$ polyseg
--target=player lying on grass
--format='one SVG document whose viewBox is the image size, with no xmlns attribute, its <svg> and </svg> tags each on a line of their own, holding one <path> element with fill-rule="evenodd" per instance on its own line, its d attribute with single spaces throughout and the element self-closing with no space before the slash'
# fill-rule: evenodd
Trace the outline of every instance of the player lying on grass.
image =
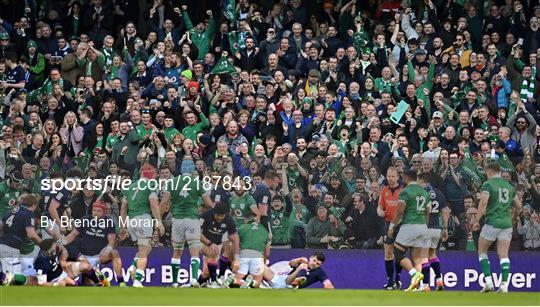
<svg viewBox="0 0 540 307">
<path fill-rule="evenodd" d="M 203 255 L 203 269 L 202 274 L 198 279 L 199 284 L 207 283 L 208 287 L 219 287 L 217 280 L 217 270 L 218 260 L 220 256 L 222 247 L 222 238 L 228 238 L 227 244 L 229 241 L 232 246 L 232 252 L 235 257 L 235 264 L 232 266 L 237 268 L 239 259 L 239 239 L 234 221 L 229 212 L 227 204 L 218 201 L 213 208 L 206 212 L 201 216 L 202 222 L 202 230 L 201 241 L 203 245 L 201 250 Z"/>
<path fill-rule="evenodd" d="M 107 208 L 105 204 L 100 199 L 92 205 L 92 214 L 81 218 L 81 222 L 78 227 L 74 229 L 64 238 L 62 243 L 65 245 L 70 243 L 78 237 L 85 243 L 80 246 L 81 259 L 86 259 L 92 267 L 97 268 L 99 264 L 106 264 L 112 261 L 113 267 L 115 272 L 120 286 L 125 287 L 126 285 L 123 279 L 122 264 L 119 252 L 114 248 L 116 245 L 116 233 L 111 218 L 105 215 Z M 92 270 L 85 275 L 93 282 L 105 286 L 110 286 L 109 280 L 102 274 L 98 272 L 98 277 Z M 89 220 L 96 220 L 100 222 L 89 223 Z"/>
<path fill-rule="evenodd" d="M 324 254 L 320 252 L 316 252 L 308 259 L 304 257 L 294 259 L 288 262 L 284 261 L 276 263 L 269 267 L 265 266 L 263 277 L 271 288 L 278 289 L 291 287 L 296 288 L 305 288 L 317 282 L 321 283 L 325 289 L 333 289 L 334 287 L 332 283 L 324 271 L 321 267 L 325 260 Z"/>
</svg>

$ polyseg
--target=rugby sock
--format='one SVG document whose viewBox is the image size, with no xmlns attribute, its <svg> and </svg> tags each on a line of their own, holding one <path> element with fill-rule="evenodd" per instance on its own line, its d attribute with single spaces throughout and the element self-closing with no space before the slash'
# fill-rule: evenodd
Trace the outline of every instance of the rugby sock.
<svg viewBox="0 0 540 307">
<path fill-rule="evenodd" d="M 208 263 L 209 278 L 212 282 L 217 280 L 217 264 L 215 263 Z"/>
<path fill-rule="evenodd" d="M 124 279 L 122 275 L 117 275 L 117 279 L 118 283 L 123 283 L 124 281 Z"/>
<path fill-rule="evenodd" d="M 173 279 L 173 283 L 178 283 L 178 275 L 180 268 L 181 263 L 181 259 L 171 258 L 171 263 Z"/>
<path fill-rule="evenodd" d="M 136 272 L 135 276 L 135 280 L 140 281 L 138 282 L 142 282 L 145 276 L 145 274 L 143 270 L 139 269 L 137 269 Z"/>
<path fill-rule="evenodd" d="M 98 277 L 96 273 L 93 268 L 92 269 L 85 273 L 84 275 L 88 278 L 93 282 L 97 284 L 98 283 L 101 281 Z"/>
<path fill-rule="evenodd" d="M 200 259 L 197 257 L 191 257 L 191 276 L 192 280 L 198 280 L 200 263 Z"/>
<path fill-rule="evenodd" d="M 385 266 L 388 282 L 388 283 L 392 283 L 394 280 L 394 261 L 393 259 L 391 260 L 385 260 Z"/>
<path fill-rule="evenodd" d="M 13 284 L 16 285 L 25 285 L 27 281 L 27 279 L 25 275 L 19 274 L 14 274 Z"/>
<path fill-rule="evenodd" d="M 394 262 L 395 268 L 395 281 L 398 282 L 400 281 L 400 274 L 402 270 L 402 267 L 399 261 L 395 260 Z"/>
<path fill-rule="evenodd" d="M 507 283 L 508 281 L 509 274 L 510 268 L 510 262 L 509 258 L 502 258 L 500 261 L 501 270 L 502 278 L 502 283 Z"/>
<path fill-rule="evenodd" d="M 425 284 L 429 285 L 430 281 L 430 272 L 431 268 L 429 262 L 426 262 L 422 264 L 422 274 L 424 275 L 424 279 L 421 281 L 421 285 L 424 285 L 424 281 L 426 281 Z"/>
<path fill-rule="evenodd" d="M 493 287 L 493 281 L 491 273 L 490 264 L 489 258 L 488 258 L 487 254 L 483 254 L 479 255 L 479 260 L 482 271 L 484 275 L 486 284 L 491 287 Z"/>
<path fill-rule="evenodd" d="M 131 266 L 136 267 L 137 267 L 138 258 L 136 257 L 134 258 L 133 259 L 131 265 Z"/>
<path fill-rule="evenodd" d="M 218 277 L 220 277 L 224 276 L 226 271 L 229 267 L 230 263 L 228 258 L 224 256 L 220 256 L 219 263 L 219 270 Z"/>
<path fill-rule="evenodd" d="M 438 257 L 436 257 L 429 260 L 429 265 L 430 263 L 431 268 L 433 268 L 435 275 L 438 281 L 442 276 L 441 275 L 440 265 L 440 262 Z"/>
</svg>

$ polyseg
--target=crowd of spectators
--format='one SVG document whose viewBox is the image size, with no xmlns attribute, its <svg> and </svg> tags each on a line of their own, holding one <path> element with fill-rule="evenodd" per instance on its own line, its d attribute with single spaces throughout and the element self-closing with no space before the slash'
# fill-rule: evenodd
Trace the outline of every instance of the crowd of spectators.
<svg viewBox="0 0 540 307">
<path fill-rule="evenodd" d="M 538 125 L 540 105 L 540 5 L 538 0 L 365 0 L 226 0 L 222 1 L 144 0 L 6 0 L 0 2 L 0 89 L 2 108 L 0 151 L 0 214 L 7 210 L 20 191 L 47 194 L 40 190 L 40 180 L 52 176 L 101 178 L 112 175 L 136 178 L 142 161 L 155 163 L 162 178 L 195 172 L 202 176 L 248 176 L 254 186 L 275 172 L 278 181 L 269 214 L 273 232 L 284 234 L 273 238 L 273 246 L 301 248 L 382 248 L 384 220 L 376 211 L 388 168 L 431 173 L 431 185 L 444 192 L 452 211 L 449 223 L 449 239 L 440 245 L 443 250 L 474 250 L 478 236 L 471 228 L 477 209 L 477 196 L 485 176 L 481 168 L 493 159 L 501 163 L 504 178 L 513 183 L 525 205 L 513 233 L 512 250 L 540 250 L 540 129 Z M 103 194 L 111 215 L 117 215 L 121 191 L 97 192 L 70 190 L 66 213 L 75 218 L 88 214 L 95 199 Z M 155 237 L 155 245 L 169 245 L 168 237 Z"/>
</svg>

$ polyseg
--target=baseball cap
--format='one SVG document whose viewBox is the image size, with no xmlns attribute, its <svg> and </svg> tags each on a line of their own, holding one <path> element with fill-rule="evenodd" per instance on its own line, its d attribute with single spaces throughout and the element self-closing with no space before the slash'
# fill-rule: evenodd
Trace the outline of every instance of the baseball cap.
<svg viewBox="0 0 540 307">
<path fill-rule="evenodd" d="M 420 48 L 415 51 L 415 55 L 426 55 L 426 51 L 423 49 Z"/>
<path fill-rule="evenodd" d="M 432 117 L 435 118 L 443 118 L 443 113 L 440 111 L 436 111 L 434 112 Z"/>
<path fill-rule="evenodd" d="M 0 40 L 9 40 L 10 38 L 9 34 L 6 32 L 0 32 Z"/>
</svg>

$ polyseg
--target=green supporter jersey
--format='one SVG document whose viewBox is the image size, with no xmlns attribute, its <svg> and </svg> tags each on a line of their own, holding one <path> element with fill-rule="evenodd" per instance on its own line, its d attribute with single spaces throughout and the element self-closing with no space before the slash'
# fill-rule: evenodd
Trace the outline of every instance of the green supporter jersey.
<svg viewBox="0 0 540 307">
<path fill-rule="evenodd" d="M 144 137 L 152 135 L 153 129 L 152 127 L 147 129 L 145 128 L 144 124 L 140 123 L 142 124 L 137 125 L 136 128 L 137 133 L 139 136 L 139 138 L 143 139 Z"/>
<path fill-rule="evenodd" d="M 430 196 L 429 198 L 429 193 L 415 182 L 408 184 L 400 193 L 399 196 L 399 200 L 405 202 L 406 206 L 404 211 L 402 224 L 426 224 L 425 209 L 429 204 Z"/>
<path fill-rule="evenodd" d="M 245 192 L 243 195 L 239 196 L 235 193 L 232 194 L 229 200 L 229 206 L 231 214 L 237 227 L 238 227 L 244 224 L 244 220 L 251 210 L 252 207 L 257 207 L 256 201 L 249 193 Z"/>
<path fill-rule="evenodd" d="M 183 218 L 195 219 L 199 219 L 199 209 L 201 206 L 201 197 L 205 194 L 202 187 L 203 183 L 196 176 L 186 175 L 181 175 L 174 178 L 172 184 L 167 187 L 167 191 L 169 191 L 171 195 L 171 207 L 173 218 L 178 219 L 185 219 Z"/>
<path fill-rule="evenodd" d="M 486 210 L 486 224 L 496 228 L 504 229 L 505 228 L 512 228 L 512 215 L 513 201 L 516 195 L 516 189 L 508 182 L 500 177 L 496 177 L 488 180 L 483 184 L 482 189 L 483 193 L 489 194 L 488 204 Z"/>
<path fill-rule="evenodd" d="M 11 188 L 6 181 L 0 183 L 0 219 L 4 216 L 5 212 L 9 211 L 10 203 L 14 204 L 16 200 L 19 196 L 21 191 Z"/>
<path fill-rule="evenodd" d="M 146 179 L 140 179 L 135 181 L 129 186 L 127 190 L 124 190 L 124 196 L 127 201 L 128 207 L 128 216 L 131 218 L 145 214 L 152 215 L 150 207 L 149 198 L 157 198 L 157 194 L 155 190 L 149 189 L 153 186 L 148 187 L 147 182 L 140 182 L 142 181 L 146 181 Z"/>
<path fill-rule="evenodd" d="M 238 228 L 238 233 L 240 240 L 240 250 L 252 250 L 257 251 L 263 254 L 266 245 L 268 241 L 268 232 L 260 223 L 254 222 L 250 224 L 244 224 Z"/>
<path fill-rule="evenodd" d="M 287 171 L 287 175 L 289 190 L 291 190 L 296 187 L 297 188 L 301 188 L 299 189 L 303 190 L 303 179 L 298 168 L 288 168 Z"/>
<path fill-rule="evenodd" d="M 272 245 L 286 245 L 290 244 L 290 214 L 286 211 L 284 207 L 278 211 L 272 209 L 270 216 L 270 222 L 272 233 Z"/>
</svg>

